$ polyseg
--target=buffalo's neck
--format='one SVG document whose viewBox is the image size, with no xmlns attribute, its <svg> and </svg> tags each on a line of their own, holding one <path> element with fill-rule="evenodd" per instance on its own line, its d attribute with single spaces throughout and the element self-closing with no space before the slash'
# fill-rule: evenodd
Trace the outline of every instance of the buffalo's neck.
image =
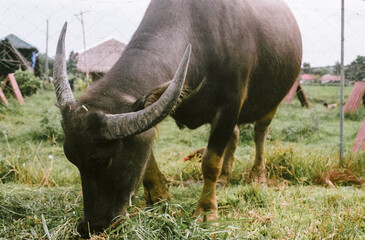
<svg viewBox="0 0 365 240">
<path fill-rule="evenodd" d="M 159 48 L 155 47 L 148 48 L 154 44 L 150 43 L 142 45 L 136 41 L 128 46 L 122 56 L 111 70 L 100 80 L 92 85 L 79 100 L 81 104 L 93 105 L 93 107 L 109 113 L 118 113 L 131 111 L 134 102 L 162 84 L 172 79 L 177 68 L 186 46 L 177 46 L 167 47 L 168 43 L 164 44 L 160 42 L 164 47 Z"/>
<path fill-rule="evenodd" d="M 187 46 L 191 42 L 191 37 L 189 37 L 190 23 L 178 2 L 170 1 L 153 1 L 149 7 L 143 20 L 125 50 L 122 56 L 108 73 L 88 91 L 87 98 L 93 99 L 97 101 L 107 101 L 106 104 L 113 104 L 111 108 L 126 111 L 130 108 L 133 99 L 137 100 L 165 82 L 171 81 Z M 163 13 L 159 10 L 162 4 L 167 4 Z M 191 63 L 188 71 L 192 70 Z M 159 11 L 162 14 L 154 14 Z M 105 103 L 99 103 L 101 107 Z M 175 24 L 179 24 L 178 28 Z"/>
<path fill-rule="evenodd" d="M 134 96 L 138 98 L 143 96 L 156 87 L 172 79 L 178 65 L 179 60 L 175 53 L 164 50 L 159 51 L 155 49 L 149 49 L 148 46 L 140 47 L 130 46 L 123 55 L 118 64 L 114 67 L 110 73 L 111 75 L 118 76 L 116 84 L 121 91 L 126 91 Z"/>
</svg>

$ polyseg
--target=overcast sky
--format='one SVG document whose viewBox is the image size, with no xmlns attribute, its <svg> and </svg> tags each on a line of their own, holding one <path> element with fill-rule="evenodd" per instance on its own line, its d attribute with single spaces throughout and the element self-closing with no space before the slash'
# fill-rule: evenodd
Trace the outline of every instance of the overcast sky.
<svg viewBox="0 0 365 240">
<path fill-rule="evenodd" d="M 37 47 L 43 54 L 46 50 L 46 21 L 49 20 L 49 55 L 54 56 L 57 39 L 64 22 L 68 20 L 68 30 L 66 44 L 67 51 L 83 51 L 83 42 L 80 18 L 80 11 L 84 12 L 83 16 L 85 25 L 86 45 L 89 47 L 101 42 L 105 39 L 112 37 L 127 44 L 141 20 L 150 0 L 28 0 L 0 0 L 0 38 L 12 33 L 29 43 Z M 340 60 L 340 40 L 341 0 L 286 0 L 296 17 L 302 33 L 304 51 L 303 62 L 308 62 L 313 66 L 322 66 L 331 65 Z M 346 0 L 345 49 L 345 64 L 349 63 L 355 59 L 357 55 L 365 55 L 365 0 Z"/>
</svg>

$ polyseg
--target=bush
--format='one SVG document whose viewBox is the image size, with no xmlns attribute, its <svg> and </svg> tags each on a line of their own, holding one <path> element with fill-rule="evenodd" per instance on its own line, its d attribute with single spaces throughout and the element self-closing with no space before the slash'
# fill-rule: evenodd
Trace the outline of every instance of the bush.
<svg viewBox="0 0 365 240">
<path fill-rule="evenodd" d="M 41 89 L 42 84 L 40 79 L 36 77 L 28 71 L 21 71 L 19 70 L 14 73 L 14 75 L 16 80 L 18 84 L 20 90 L 24 97 L 25 96 L 30 96 L 36 93 L 37 93 L 38 89 Z"/>
</svg>

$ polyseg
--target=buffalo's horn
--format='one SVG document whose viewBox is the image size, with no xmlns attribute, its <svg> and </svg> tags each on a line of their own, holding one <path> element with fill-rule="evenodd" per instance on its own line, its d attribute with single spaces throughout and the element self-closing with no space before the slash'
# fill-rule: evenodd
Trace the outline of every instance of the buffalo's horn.
<svg viewBox="0 0 365 240">
<path fill-rule="evenodd" d="M 59 38 L 56 53 L 54 65 L 54 74 L 53 72 L 54 79 L 54 84 L 57 100 L 59 105 L 62 110 L 66 104 L 76 102 L 74 97 L 68 81 L 67 74 L 66 66 L 65 47 L 65 38 L 67 26 L 67 21 L 64 25 Z"/>
<path fill-rule="evenodd" d="M 129 136 L 143 132 L 151 128 L 160 122 L 171 113 L 170 112 L 175 105 L 179 97 L 184 84 L 191 53 L 191 45 L 189 44 L 181 61 L 173 79 L 169 86 L 159 99 L 154 103 L 146 108 L 136 112 L 125 113 L 121 114 L 106 114 L 103 120 L 103 135 L 108 139 L 115 139 Z"/>
</svg>

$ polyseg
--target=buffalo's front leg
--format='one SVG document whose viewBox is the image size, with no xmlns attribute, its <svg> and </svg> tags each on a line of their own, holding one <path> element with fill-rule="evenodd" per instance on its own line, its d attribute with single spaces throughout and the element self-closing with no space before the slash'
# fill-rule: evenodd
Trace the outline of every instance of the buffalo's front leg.
<svg viewBox="0 0 365 240">
<path fill-rule="evenodd" d="M 166 184 L 165 185 L 166 180 L 164 176 L 159 169 L 156 162 L 154 157 L 153 152 L 152 152 L 146 168 L 145 174 L 143 179 L 144 191 L 144 197 L 147 204 L 150 205 L 154 204 L 162 200 L 165 200 L 169 198 L 168 187 L 167 189 Z"/>
<path fill-rule="evenodd" d="M 220 177 L 223 159 L 222 157 L 225 149 L 231 137 L 237 119 L 235 109 L 227 109 L 222 108 L 223 111 L 219 111 L 211 125 L 211 132 L 207 149 L 202 159 L 202 169 L 204 181 L 203 189 L 194 214 L 193 217 L 203 217 L 199 220 L 208 221 L 213 221 L 218 219 L 218 208 L 216 198 L 216 186 L 219 175 Z"/>
<path fill-rule="evenodd" d="M 266 184 L 266 173 L 264 153 L 264 146 L 266 137 L 268 130 L 268 128 L 275 114 L 276 110 L 275 108 L 275 110 L 271 112 L 263 118 L 255 122 L 254 131 L 254 138 L 256 150 L 255 159 L 254 164 L 250 173 L 250 177 L 253 182 L 260 184 Z"/>
</svg>

